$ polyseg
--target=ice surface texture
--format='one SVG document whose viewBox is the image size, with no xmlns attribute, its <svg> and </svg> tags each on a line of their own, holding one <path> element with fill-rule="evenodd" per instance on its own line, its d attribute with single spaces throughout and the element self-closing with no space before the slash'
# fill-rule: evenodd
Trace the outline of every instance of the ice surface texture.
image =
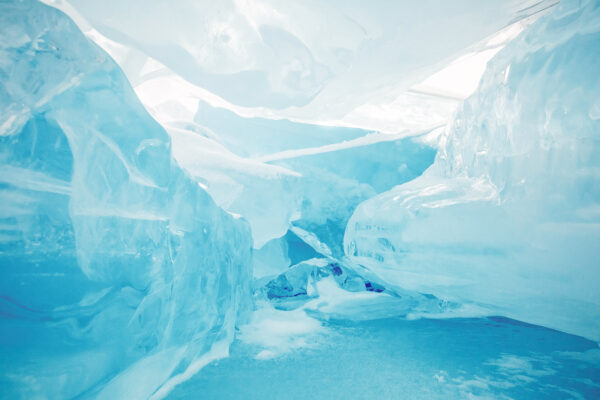
<svg viewBox="0 0 600 400">
<path fill-rule="evenodd" d="M 153 79 L 161 75 L 133 53 L 141 52 L 163 64 L 187 81 L 202 88 L 237 108 L 270 118 L 275 116 L 315 123 L 334 123 L 396 133 L 404 127 L 425 124 L 445 122 L 458 102 L 406 92 L 408 88 L 429 76 L 471 46 L 515 21 L 549 7 L 555 0 L 488 1 L 464 0 L 443 3 L 437 0 L 364 2 L 353 0 L 307 1 L 257 0 L 179 0 L 177 8 L 164 1 L 130 0 L 106 0 L 99 2 L 92 0 L 45 0 L 60 7 L 67 2 L 101 34 L 120 44 L 118 51 L 121 55 L 129 53 L 120 64 L 133 83 L 150 70 Z"/>
<path fill-rule="evenodd" d="M 489 63 L 478 90 L 465 102 L 448 130 L 433 166 L 420 177 L 361 204 L 349 222 L 345 235 L 345 250 L 350 259 L 369 268 L 391 284 L 464 303 L 473 302 L 487 309 L 488 314 L 501 315 L 600 340 L 600 206 L 599 143 L 600 121 L 600 4 L 594 1 L 584 2 L 565 1 L 505 48 Z"/>
<path fill-rule="evenodd" d="M 170 136 L 145 111 L 119 68 L 102 50 L 85 38 L 71 20 L 57 10 L 30 0 L 0 2 L 0 213 L 0 310 L 1 382 L 0 397 L 27 397 L 69 398 L 80 395 L 96 398 L 149 398 L 169 378 L 182 373 L 216 343 L 230 343 L 236 319 L 249 304 L 252 241 L 248 225 L 217 207 L 209 195 L 172 161 Z"/>
</svg>

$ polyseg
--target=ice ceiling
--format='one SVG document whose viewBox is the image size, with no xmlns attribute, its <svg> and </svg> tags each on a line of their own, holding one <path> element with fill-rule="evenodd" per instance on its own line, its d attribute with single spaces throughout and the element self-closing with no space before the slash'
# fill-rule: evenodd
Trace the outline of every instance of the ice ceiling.
<svg viewBox="0 0 600 400">
<path fill-rule="evenodd" d="M 367 4 L 361 1 L 160 1 L 18 0 L 0 2 L 0 266 L 0 335 L 5 364 L 13 370 L 0 381 L 6 396 L 28 398 L 161 398 L 212 360 L 226 356 L 236 331 L 243 340 L 265 346 L 256 358 L 263 359 L 302 345 L 305 334 L 322 329 L 319 321 L 331 318 L 362 320 L 391 316 L 444 318 L 499 315 L 600 341 L 600 160 L 598 156 L 600 120 L 600 8 L 595 1 L 378 1 Z M 274 315 L 286 326 L 273 326 Z"/>
</svg>

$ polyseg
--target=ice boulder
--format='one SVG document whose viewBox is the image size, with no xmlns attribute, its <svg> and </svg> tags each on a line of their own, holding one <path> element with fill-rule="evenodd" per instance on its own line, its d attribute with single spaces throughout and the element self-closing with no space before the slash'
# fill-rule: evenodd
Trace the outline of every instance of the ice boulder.
<svg viewBox="0 0 600 400">
<path fill-rule="evenodd" d="M 71 20 L 57 10 L 31 0 L 0 2 L 0 317 L 0 398 L 139 398 L 160 397 L 172 385 L 208 359 L 225 354 L 237 321 L 248 307 L 251 272 L 251 237 L 248 224 L 217 207 L 211 197 L 171 159 L 171 140 L 163 128 L 151 118 L 137 98 L 119 67 L 99 48 L 83 36 Z"/>
<path fill-rule="evenodd" d="M 345 252 L 351 260 L 370 269 L 391 285 L 481 307 L 488 314 L 505 316 L 600 340 L 600 168 L 600 4 L 595 1 L 564 1 L 535 23 L 491 60 L 476 93 L 465 101 L 448 130 L 433 166 L 418 178 L 362 203 L 351 218 L 345 233 Z"/>
</svg>

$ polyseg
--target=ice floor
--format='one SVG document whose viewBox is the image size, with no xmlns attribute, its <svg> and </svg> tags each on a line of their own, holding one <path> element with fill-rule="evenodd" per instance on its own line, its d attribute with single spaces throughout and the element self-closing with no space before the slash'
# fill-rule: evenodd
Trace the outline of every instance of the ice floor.
<svg viewBox="0 0 600 400">
<path fill-rule="evenodd" d="M 210 364 L 189 380 L 176 387 L 167 398 L 171 400 L 182 399 L 463 399 L 600 399 L 600 350 L 594 342 L 556 331 L 503 318 L 432 320 L 406 320 L 393 318 L 359 322 L 328 322 L 326 333 L 317 336 L 308 346 L 272 359 L 259 360 L 254 357 L 259 349 L 238 340 L 231 346 L 230 357 Z"/>
</svg>

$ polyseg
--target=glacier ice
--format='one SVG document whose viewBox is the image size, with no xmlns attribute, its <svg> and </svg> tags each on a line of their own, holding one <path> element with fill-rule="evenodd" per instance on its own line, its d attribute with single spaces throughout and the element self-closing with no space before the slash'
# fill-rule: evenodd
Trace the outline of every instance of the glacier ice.
<svg viewBox="0 0 600 400">
<path fill-rule="evenodd" d="M 393 159 L 394 148 L 386 145 L 359 146 L 369 131 L 336 126 L 363 126 L 404 137 L 441 125 L 459 103 L 456 98 L 426 92 L 432 88 L 417 88 L 424 93 L 405 90 L 439 65 L 463 51 L 462 46 L 469 45 L 516 20 L 507 30 L 521 25 L 527 16 L 544 8 L 548 2 L 518 4 L 466 2 L 457 8 L 446 9 L 435 7 L 427 23 L 454 26 L 470 13 L 484 14 L 494 22 L 484 23 L 479 19 L 465 32 L 442 44 L 432 35 L 420 35 L 421 47 L 416 48 L 402 39 L 407 31 L 425 28 L 419 24 L 399 24 L 386 18 L 387 14 L 408 15 L 425 7 L 400 4 L 365 8 L 357 4 L 339 4 L 318 7 L 268 2 L 233 2 L 216 5 L 183 3 L 184 13 L 166 9 L 158 3 L 143 3 L 144 12 L 139 12 L 140 2 L 99 9 L 94 2 L 47 0 L 68 13 L 88 35 L 110 53 L 122 67 L 144 105 L 172 136 L 174 155 L 179 164 L 204 185 L 218 205 L 245 218 L 251 224 L 255 248 L 260 250 L 268 241 L 282 236 L 291 222 L 298 221 L 297 226 L 313 231 L 339 256 L 345 223 L 358 203 L 394 185 L 415 177 L 427 166 L 434 150 L 424 150 L 422 165 L 416 168 L 408 161 L 406 170 Z M 303 53 L 293 44 L 299 41 L 306 45 L 311 58 L 334 69 L 329 52 L 333 51 L 315 29 L 315 21 L 327 22 L 330 30 L 344 32 L 345 37 L 331 37 L 326 40 L 346 42 L 353 61 L 351 70 L 337 68 L 335 76 L 321 83 L 323 89 L 304 106 L 282 108 L 269 101 L 282 94 L 271 84 L 290 71 L 280 64 L 263 64 L 267 53 L 281 60 Z M 263 24 L 281 31 L 282 46 L 269 49 L 271 36 L 244 35 L 250 25 L 262 30 Z M 222 33 L 231 40 L 216 47 L 204 41 L 221 17 L 228 21 Z M 234 96 L 269 94 L 251 108 L 245 100 L 231 98 L 221 90 L 222 78 L 227 78 L 226 87 L 235 89 Z M 495 52 L 506 39 L 495 36 L 482 45 L 486 52 Z M 336 152 L 335 144 L 357 140 L 355 151 Z M 247 85 L 257 85 L 256 74 L 269 75 L 268 83 L 248 92 Z M 368 154 L 385 150 L 383 160 L 393 162 L 388 166 Z M 377 68 L 389 69 L 386 79 L 394 85 L 384 83 Z M 139 18 L 125 21 L 120 11 L 137 14 Z M 431 40 L 436 42 L 436 51 L 421 52 Z M 399 59 L 390 60 L 389 46 L 396 48 Z M 406 62 L 406 54 L 411 54 L 423 66 Z M 304 86 L 296 92 L 302 96 L 313 89 Z M 172 15 L 180 22 L 163 21 L 166 15 Z M 352 173 L 362 171 L 357 185 Z M 306 124 L 300 121 L 332 125 L 328 127 Z M 349 168 L 355 153 L 361 159 Z M 341 177 L 336 173 L 342 163 L 345 170 Z M 162 27 L 160 36 L 153 27 L 157 23 Z M 209 49 L 218 51 L 205 53 L 207 57 L 195 57 Z M 271 9 L 275 14 L 270 17 L 261 13 Z M 359 79 L 365 83 L 359 87 L 351 83 Z M 382 126 L 385 115 L 394 117 Z M 245 56 L 257 62 L 245 64 Z M 235 48 L 233 36 L 241 40 Z M 403 148 L 397 157 L 405 159 Z M 363 102 L 345 105 L 344 101 Z M 377 164 L 367 168 L 364 162 Z M 385 104 L 371 104 L 382 99 Z M 295 22 L 290 25 L 290 12 Z M 417 161 L 413 151 L 411 162 Z"/>
<path fill-rule="evenodd" d="M 165 130 L 150 117 L 137 98 L 119 67 L 101 50 L 82 35 L 74 23 L 61 12 L 36 2 L 28 0 L 0 3 L 0 182 L 1 212 L 0 261 L 2 278 L 0 282 L 2 397 L 93 398 L 148 398 L 170 379 L 184 373 L 212 349 L 220 349 L 222 356 L 233 336 L 236 320 L 244 316 L 249 307 L 252 240 L 248 224 L 217 207 L 211 197 L 171 159 L 171 141 Z"/>
<path fill-rule="evenodd" d="M 323 215 L 330 214 L 329 220 L 317 223 L 297 222 L 299 226 L 321 231 L 317 235 L 340 256 L 343 231 L 349 216 L 356 204 L 393 185 L 402 183 L 397 175 L 404 174 L 404 180 L 416 177 L 428 163 L 433 150 L 424 155 L 423 165 L 416 168 L 408 162 L 406 171 L 397 171 L 402 165 L 383 166 L 380 161 L 368 156 L 369 151 L 386 151 L 385 161 L 394 156 L 394 149 L 383 144 L 358 149 L 360 141 L 367 138 L 367 131 L 305 124 L 279 119 L 285 117 L 338 125 L 336 112 L 325 111 L 321 104 L 317 113 L 304 107 L 294 116 L 296 108 L 276 109 L 265 103 L 253 108 L 242 107 L 217 96 L 220 92 L 211 93 L 196 83 L 204 68 L 201 61 L 183 66 L 191 60 L 177 50 L 184 42 L 190 44 L 186 51 L 199 54 L 191 48 L 205 45 L 199 41 L 193 44 L 188 35 L 220 18 L 211 14 L 236 15 L 227 27 L 232 30 L 243 29 L 244 21 L 259 18 L 250 24 L 262 23 L 262 17 L 242 12 L 250 6 L 239 2 L 203 8 L 199 18 L 188 19 L 200 11 L 197 4 L 187 5 L 185 17 L 174 10 L 157 12 L 162 6 L 152 3 L 145 8 L 139 21 L 123 24 L 122 16 L 114 13 L 119 8 L 97 10 L 93 2 L 48 1 L 69 13 L 89 37 L 101 45 L 119 62 L 146 108 L 166 128 L 172 138 L 174 155 L 179 164 L 204 185 L 218 205 L 247 219 L 251 225 L 255 248 L 260 250 L 268 241 L 283 236 L 290 222 L 297 221 L 299 214 L 323 221 Z M 416 93 L 405 93 L 397 106 L 403 109 L 402 122 L 389 131 L 401 137 L 441 124 L 440 113 L 446 116 L 455 108 L 458 100 Z M 500 10 L 507 23 L 512 18 L 522 18 L 538 8 L 539 4 L 530 9 L 498 3 L 477 6 L 490 15 Z M 301 30 L 312 29 L 313 19 L 323 19 L 322 13 L 353 15 L 358 11 L 351 6 L 337 4 L 334 10 L 329 7 L 319 10 L 307 6 L 302 15 L 312 15 L 310 24 L 302 23 Z M 490 27 L 482 25 L 447 47 L 443 46 L 435 57 L 431 52 L 419 55 L 433 58 L 451 54 L 456 44 L 473 41 L 491 32 Z M 170 28 L 158 39 L 153 32 L 146 36 L 149 21 L 157 22 L 170 13 L 176 13 L 182 24 Z M 350 170 L 345 166 L 352 163 L 353 151 L 335 153 L 335 144 L 356 140 L 356 152 L 360 158 Z M 256 8 L 272 7 L 283 15 L 299 7 L 288 4 L 262 4 L 257 1 Z M 248 49 L 249 56 L 259 58 L 268 38 L 259 39 L 250 37 L 249 41 L 258 40 L 258 45 Z M 369 169 L 362 162 L 373 163 L 373 183 L 364 185 Z M 344 24 L 334 26 L 347 33 L 357 27 L 343 18 Z M 389 41 L 399 46 L 398 39 L 380 32 L 382 44 Z M 284 47 L 272 50 L 282 59 L 293 49 Z M 340 168 L 340 159 L 349 178 L 330 172 Z M 310 49 L 321 54 L 320 42 L 309 41 Z M 133 2 L 124 7 L 134 13 L 141 4 Z M 240 93 L 246 93 L 241 86 L 232 84 L 233 74 L 228 74 L 229 82 Z M 355 23 L 372 26 L 372 22 L 362 16 Z M 357 186 L 352 172 L 363 171 Z M 409 65 L 403 62 L 401 68 L 418 75 Z M 371 80 L 373 71 L 366 69 L 361 72 Z M 405 29 L 391 23 L 385 30 Z M 368 9 L 368 13 L 380 16 L 381 10 Z M 293 31 L 304 41 L 307 37 L 298 31 Z M 354 86 L 337 84 L 338 90 Z M 485 45 L 496 49 L 499 42 Z M 382 57 L 387 53 L 377 49 L 377 54 Z M 281 66 L 267 66 L 270 72 Z M 317 168 L 310 165 L 313 160 L 319 164 Z M 322 168 L 329 157 L 332 162 Z M 397 92 L 382 97 L 398 96 Z M 370 185 L 375 184 L 375 192 L 371 191 Z M 146 42 L 153 36 L 153 44 Z M 415 109 L 415 104 L 425 101 Z M 228 69 L 236 63 L 228 63 Z M 365 59 L 356 55 L 358 61 Z M 363 115 L 361 121 L 369 119 Z"/>
<path fill-rule="evenodd" d="M 327 127 L 284 120 L 244 117 L 201 101 L 196 101 L 197 111 L 184 113 L 185 103 L 181 97 L 167 97 L 146 102 L 146 107 L 166 128 L 172 139 L 174 156 L 180 165 L 204 185 L 206 189 L 220 206 L 231 212 L 242 215 L 251 225 L 255 249 L 261 249 L 268 241 L 284 236 L 291 222 L 300 227 L 308 227 L 330 246 L 337 255 L 341 255 L 342 238 L 346 223 L 355 206 L 375 194 L 418 176 L 433 160 L 435 152 L 430 146 L 415 142 L 403 133 L 394 135 L 370 132 L 360 129 L 340 127 Z M 373 152 L 380 154 L 377 158 L 370 157 Z M 403 161 L 397 166 L 398 158 Z"/>
<path fill-rule="evenodd" d="M 478 89 L 462 106 L 444 136 L 434 164 L 421 177 L 366 201 L 359 206 L 347 226 L 344 242 L 345 252 L 351 260 L 368 268 L 390 285 L 432 294 L 449 300 L 480 305 L 488 314 L 505 316 L 600 340 L 599 242 L 600 176 L 598 172 L 599 129 L 600 9 L 596 1 L 578 3 L 565 1 L 506 46 L 489 64 Z"/>
<path fill-rule="evenodd" d="M 409 89 L 457 57 L 466 53 L 470 46 L 504 28 L 554 4 L 554 0 L 491 1 L 461 0 L 451 3 L 429 0 L 418 2 L 379 2 L 368 5 L 359 1 L 304 2 L 261 0 L 229 0 L 221 2 L 186 0 L 174 7 L 159 1 L 107 1 L 100 3 L 88 0 L 44 0 L 66 11 L 79 24 L 83 19 L 94 38 L 105 36 L 98 42 L 117 41 L 113 55 L 136 87 L 143 74 L 159 83 L 162 74 L 147 62 L 148 57 L 159 62 L 188 82 L 202 88 L 226 107 L 268 118 L 285 118 L 321 124 L 353 126 L 396 133 L 401 126 L 413 126 L 416 119 L 421 124 L 444 123 L 458 104 L 457 100 L 418 94 Z M 160 86 L 163 93 L 172 89 L 165 81 Z M 484 49 L 498 48 L 497 43 L 485 43 Z M 445 32 L 441 41 L 439 32 Z"/>
<path fill-rule="evenodd" d="M 345 141 L 335 145 L 323 146 L 313 149 L 309 152 L 293 151 L 280 153 L 277 157 L 273 157 L 269 163 L 299 172 L 302 176 L 297 182 L 301 187 L 301 203 L 299 208 L 300 216 L 292 222 L 293 226 L 313 234 L 323 245 L 313 244 L 317 249 L 325 246 L 327 250 L 318 252 L 322 254 L 341 258 L 343 254 L 342 244 L 344 232 L 348 221 L 356 206 L 363 201 L 394 186 L 418 177 L 433 162 L 435 150 L 410 138 L 399 139 L 393 135 L 369 134 L 352 141 Z"/>
<path fill-rule="evenodd" d="M 308 359 L 303 349 L 325 340 L 329 350 L 345 348 L 350 370 L 387 363 L 395 369 L 365 376 L 369 383 L 408 369 L 416 379 L 454 385 L 449 398 L 482 395 L 519 397 L 544 379 L 524 389 L 505 372 L 509 369 L 530 385 L 529 365 L 559 363 L 563 370 L 573 365 L 562 356 L 530 355 L 530 349 L 583 351 L 598 343 L 501 317 L 442 321 L 453 317 L 502 315 L 599 340 L 598 203 L 597 145 L 599 16 L 597 2 L 552 0 L 381 2 L 367 6 L 356 1 L 302 2 L 261 0 L 181 1 L 176 6 L 158 1 L 42 0 L 73 18 L 31 0 L 0 2 L 0 398 L 161 398 L 213 360 L 231 353 L 237 362 L 243 349 L 245 360 L 220 375 L 236 374 L 257 360 L 266 362 L 252 373 L 263 374 L 266 365 L 295 368 L 294 380 L 273 383 L 272 393 L 304 385 L 338 389 L 326 372 L 322 385 L 298 381 L 307 374 L 295 367 Z M 397 360 L 438 365 L 441 357 L 447 365 L 475 358 L 492 377 L 465 377 L 482 366 L 470 360 L 466 372 L 399 367 Z M 191 379 L 193 392 L 180 391 L 174 398 L 222 393 L 214 376 L 212 382 Z M 398 336 L 408 348 L 430 347 L 416 360 L 381 355 L 399 348 Z M 525 341 L 512 356 L 490 339 L 510 333 Z M 483 344 L 484 359 L 471 350 L 465 358 L 450 349 L 472 339 Z M 249 380 L 237 398 L 250 394 L 266 375 Z M 594 377 L 581 394 L 598 392 Z M 432 332 L 449 340 L 427 345 Z M 345 388 L 348 394 L 358 388 L 356 379 Z M 295 356 L 267 363 L 292 350 Z M 425 316 L 439 321 L 411 321 Z"/>
</svg>

